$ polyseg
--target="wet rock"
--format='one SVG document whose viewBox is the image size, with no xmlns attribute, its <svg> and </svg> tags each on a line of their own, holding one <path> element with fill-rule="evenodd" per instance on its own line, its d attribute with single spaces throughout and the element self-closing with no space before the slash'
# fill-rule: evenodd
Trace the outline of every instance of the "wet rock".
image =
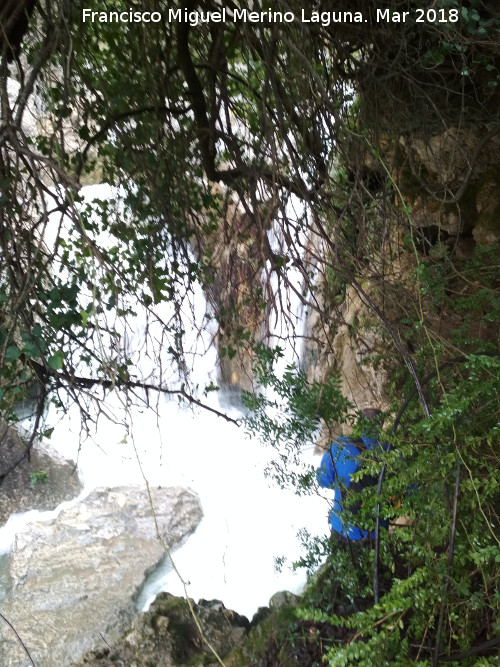
<svg viewBox="0 0 500 667">
<path fill-rule="evenodd" d="M 4 524 L 11 514 L 33 509 L 44 510 L 54 509 L 62 502 L 76 497 L 82 489 L 82 485 L 75 471 L 74 463 L 62 459 L 59 455 L 48 448 L 37 444 L 31 451 L 29 459 L 23 457 L 29 445 L 19 434 L 15 428 L 2 425 L 0 429 L 0 474 L 5 474 L 19 459 L 23 459 L 5 478 L 0 489 L 0 525 Z"/>
<path fill-rule="evenodd" d="M 147 572 L 156 566 L 164 554 L 164 547 L 157 536 L 149 497 L 145 489 L 120 487 L 112 489 L 97 489 L 81 502 L 61 512 L 57 518 L 50 521 L 30 523 L 16 538 L 10 559 L 9 585 L 2 611 L 22 638 L 38 667 L 63 667 L 78 659 L 87 650 L 101 651 L 120 637 L 135 613 L 134 600 Z M 160 535 L 170 549 L 180 544 L 197 527 L 202 515 L 198 498 L 189 490 L 175 487 L 151 489 L 151 498 Z M 3 625 L 0 629 L 0 653 L 3 663 L 12 667 L 30 665 L 11 631 Z"/>
</svg>

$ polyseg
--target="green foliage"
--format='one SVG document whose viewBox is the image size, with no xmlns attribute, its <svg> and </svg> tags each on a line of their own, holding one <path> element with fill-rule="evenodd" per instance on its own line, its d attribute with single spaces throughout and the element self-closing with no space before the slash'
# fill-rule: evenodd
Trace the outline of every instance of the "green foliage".
<svg viewBox="0 0 500 667">
<path fill-rule="evenodd" d="M 343 639 L 332 640 L 324 655 L 331 665 L 378 664 L 404 665 L 418 657 L 430 657 L 442 604 L 446 621 L 446 634 L 454 652 L 464 651 L 478 638 L 497 634 L 500 546 L 497 532 L 500 482 L 499 424 L 500 356 L 469 355 L 441 372 L 430 419 L 415 418 L 411 408 L 396 437 L 389 437 L 393 448 L 381 456 L 388 470 L 380 498 L 381 516 L 389 518 L 395 527 L 381 533 L 380 557 L 381 561 L 380 583 L 383 594 L 378 605 L 373 605 L 372 588 L 373 552 L 362 545 L 351 544 L 350 550 L 335 542 L 319 541 L 303 535 L 306 552 L 296 565 L 313 571 L 326 559 L 326 565 L 310 586 L 299 616 L 303 621 L 319 624 L 326 622 L 337 628 Z M 286 480 L 302 490 L 290 467 L 294 452 L 313 437 L 320 418 L 346 421 L 347 404 L 341 397 L 336 378 L 322 388 L 307 381 L 305 374 L 290 366 L 277 378 L 274 367 L 281 350 L 260 348 L 257 358 L 258 378 L 269 394 L 245 397 L 252 412 L 245 421 L 248 428 L 278 449 L 284 448 L 288 455 L 277 460 L 274 474 L 282 484 Z M 450 566 L 449 553 L 454 485 L 459 474 L 458 508 Z M 377 499 L 375 487 L 364 491 L 362 515 L 373 516 Z M 375 457 L 367 456 L 359 475 L 381 470 Z M 336 610 L 355 600 L 362 610 L 347 615 Z M 406 526 L 396 526 L 398 518 L 405 519 Z M 313 475 L 307 482 L 314 485 Z"/>
<path fill-rule="evenodd" d="M 46 484 L 48 480 L 48 475 L 47 471 L 43 470 L 34 471 L 30 472 L 31 485 L 34 486 L 38 484 Z"/>
<path fill-rule="evenodd" d="M 255 359 L 254 370 L 259 389 L 258 393 L 243 392 L 243 403 L 249 412 L 244 421 L 244 426 L 249 434 L 260 438 L 264 444 L 272 446 L 278 452 L 278 458 L 271 463 L 267 470 L 267 474 L 274 478 L 281 487 L 291 486 L 298 493 L 310 493 L 314 471 L 307 469 L 292 470 L 293 465 L 300 465 L 300 452 L 305 448 L 314 446 L 321 420 L 327 423 L 338 422 L 345 422 L 349 402 L 342 396 L 338 377 L 332 374 L 327 383 L 309 383 L 305 372 L 300 370 L 294 365 L 288 365 L 280 378 L 275 373 L 276 362 L 284 356 L 281 348 L 277 347 L 273 349 L 258 343 L 255 348 Z"/>
</svg>

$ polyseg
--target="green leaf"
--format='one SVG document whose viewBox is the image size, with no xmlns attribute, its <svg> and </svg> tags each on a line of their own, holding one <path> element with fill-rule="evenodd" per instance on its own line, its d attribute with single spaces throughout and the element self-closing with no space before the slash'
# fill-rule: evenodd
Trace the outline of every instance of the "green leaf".
<svg viewBox="0 0 500 667">
<path fill-rule="evenodd" d="M 23 348 L 23 352 L 26 356 L 34 358 L 39 357 L 40 355 L 39 351 L 35 344 L 31 342 L 26 342 Z"/>
<path fill-rule="evenodd" d="M 83 309 L 80 309 L 80 314 L 82 319 L 82 323 L 84 327 L 86 326 L 90 313 Z"/>
<path fill-rule="evenodd" d="M 48 359 L 48 366 L 54 370 L 58 370 L 62 369 L 64 360 L 64 356 L 62 351 L 58 350 L 52 355 Z"/>
<path fill-rule="evenodd" d="M 15 345 L 11 345 L 7 347 L 5 354 L 5 360 L 10 363 L 14 362 L 18 360 L 20 356 L 20 352 L 19 348 Z"/>
</svg>

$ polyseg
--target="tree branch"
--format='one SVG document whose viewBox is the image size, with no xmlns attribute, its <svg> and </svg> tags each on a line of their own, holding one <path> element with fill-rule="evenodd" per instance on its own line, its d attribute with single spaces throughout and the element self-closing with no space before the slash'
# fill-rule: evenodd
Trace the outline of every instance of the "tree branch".
<svg viewBox="0 0 500 667">
<path fill-rule="evenodd" d="M 178 395 L 185 399 L 190 403 L 221 417 L 225 420 L 238 426 L 239 424 L 237 420 L 195 398 L 183 387 L 176 389 L 170 389 L 153 384 L 139 381 L 127 380 L 117 377 L 113 380 L 109 379 L 96 379 L 73 375 L 65 372 L 58 372 L 33 360 L 29 360 L 30 365 L 40 378 L 51 378 L 55 379 L 59 386 L 63 387 L 67 384 L 72 387 L 88 389 L 99 386 L 105 389 L 141 389 L 145 391 L 152 391 L 167 395 Z"/>
</svg>

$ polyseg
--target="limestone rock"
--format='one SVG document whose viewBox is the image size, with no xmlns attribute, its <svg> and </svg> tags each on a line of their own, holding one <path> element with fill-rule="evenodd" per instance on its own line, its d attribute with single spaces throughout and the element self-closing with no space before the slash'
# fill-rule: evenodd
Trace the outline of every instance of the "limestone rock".
<svg viewBox="0 0 500 667">
<path fill-rule="evenodd" d="M 370 407 L 388 408 L 386 389 L 392 364 L 390 353 L 393 345 L 371 319 L 371 312 L 354 289 L 348 288 L 346 296 L 346 310 L 344 314 L 345 323 L 340 326 L 333 342 L 333 354 L 340 368 L 342 393 L 360 410 Z M 364 288 L 366 292 L 376 299 L 376 286 L 365 284 Z"/>
<path fill-rule="evenodd" d="M 47 522 L 32 522 L 16 538 L 11 555 L 9 588 L 2 610 L 24 641 L 38 667 L 63 667 L 76 660 L 86 651 L 100 649 L 118 639 L 134 615 L 134 598 L 147 572 L 156 566 L 164 554 L 164 549 L 157 537 L 149 499 L 146 489 L 119 487 L 112 489 L 96 489 L 82 502 L 62 511 L 57 518 Z M 160 534 L 170 548 L 180 544 L 196 527 L 202 516 L 199 500 L 191 491 L 175 487 L 152 489 L 152 500 Z M 12 667 L 30 665 L 21 648 L 5 625 L 0 630 L 0 653 L 3 663 Z"/>
<path fill-rule="evenodd" d="M 313 312 L 306 321 L 306 330 L 311 342 L 305 345 L 303 365 L 310 381 L 324 382 L 332 369 L 340 373 L 342 394 L 359 410 L 369 407 L 388 408 L 388 401 L 386 391 L 390 373 L 394 363 L 390 356 L 391 343 L 381 329 L 373 321 L 370 310 L 353 288 L 348 287 L 342 306 L 336 309 L 330 320 L 335 322 L 335 327 L 327 331 L 321 319 Z M 371 285 L 365 280 L 364 289 L 377 301 L 377 285 Z M 320 441 L 319 446 L 325 445 L 342 432 L 339 424 L 339 429 L 330 434 L 324 434 L 324 443 Z"/>
<path fill-rule="evenodd" d="M 224 203 L 220 215 L 208 226 L 207 222 L 213 214 L 208 211 L 202 216 L 193 216 L 191 221 L 193 232 L 192 247 L 199 261 L 206 269 L 204 289 L 216 329 L 213 339 L 219 354 L 217 373 L 217 383 L 225 393 L 224 400 L 237 405 L 241 404 L 241 390 L 252 391 L 254 387 L 253 370 L 252 365 L 254 356 L 251 340 L 262 340 L 266 335 L 262 324 L 266 318 L 266 308 L 262 272 L 267 260 L 274 256 L 269 244 L 267 233 L 271 226 L 274 208 L 270 202 L 252 214 L 234 197 L 212 185 L 212 192 L 219 194 Z M 276 255 L 276 261 L 286 261 Z"/>
<path fill-rule="evenodd" d="M 192 609 L 200 625 L 205 639 L 202 637 L 186 600 L 163 592 L 156 600 L 147 613 L 139 614 L 134 618 L 132 626 L 118 643 L 112 647 L 86 654 L 79 665 L 92 665 L 106 667 L 113 665 L 171 667 L 180 665 L 218 663 L 208 644 L 223 658 L 236 647 L 241 645 L 249 628 L 249 621 L 245 617 L 225 608 L 222 602 L 215 600 L 210 601 L 200 600 L 198 604 L 191 601 Z"/>
<path fill-rule="evenodd" d="M 450 127 L 441 134 L 421 139 L 416 137 L 406 138 L 401 138 L 400 142 L 406 153 L 413 152 L 413 168 L 415 172 L 423 170 L 440 184 L 449 184 L 455 182 L 459 182 L 468 177 L 472 168 L 472 176 L 475 177 L 489 169 L 497 167 L 500 144 L 500 138 L 497 133 L 489 132 L 486 128 L 470 127 L 459 129 L 455 127 Z"/>
<path fill-rule="evenodd" d="M 40 445 L 35 445 L 30 454 L 30 460 L 26 457 L 7 476 L 2 483 L 0 496 L 0 525 L 4 524 L 12 513 L 22 512 L 33 509 L 44 510 L 54 509 L 62 502 L 76 497 L 81 491 L 82 485 L 75 471 L 75 465 L 71 462 L 60 459 L 59 455 L 47 448 L 42 449 Z M 0 429 L 0 474 L 4 473 L 17 461 L 24 455 L 28 444 L 13 427 L 7 428 L 4 424 Z"/>
</svg>

